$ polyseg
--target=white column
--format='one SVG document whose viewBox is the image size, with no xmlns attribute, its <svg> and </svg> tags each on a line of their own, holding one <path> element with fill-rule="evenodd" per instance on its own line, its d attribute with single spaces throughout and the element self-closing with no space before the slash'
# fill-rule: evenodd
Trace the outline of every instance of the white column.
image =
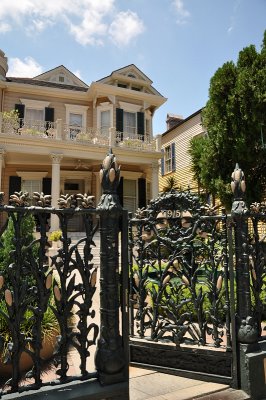
<svg viewBox="0 0 266 400">
<path fill-rule="evenodd" d="M 89 194 L 93 193 L 92 192 L 92 181 L 91 183 L 92 177 L 90 172 L 90 175 L 85 177 L 84 180 L 84 193 Z"/>
<path fill-rule="evenodd" d="M 58 207 L 57 201 L 60 196 L 60 163 L 63 157 L 63 155 L 62 154 L 52 153 L 50 156 L 52 160 L 52 188 L 51 192 L 52 198 L 52 207 Z M 51 226 L 50 230 L 52 231 L 60 229 L 59 228 L 59 221 L 57 216 L 53 214 L 51 216 Z"/>
<path fill-rule="evenodd" d="M 94 172 L 94 174 L 96 181 L 96 187 L 95 200 L 95 204 L 97 205 L 100 199 L 101 195 L 101 189 L 100 176 L 99 172 Z"/>
<path fill-rule="evenodd" d="M 152 163 L 152 187 L 151 194 L 153 199 L 157 198 L 159 193 L 159 165 L 158 161 Z"/>
<path fill-rule="evenodd" d="M 0 191 L 2 191 L 2 168 L 4 167 L 5 155 L 5 150 L 2 148 L 0 148 Z"/>
</svg>

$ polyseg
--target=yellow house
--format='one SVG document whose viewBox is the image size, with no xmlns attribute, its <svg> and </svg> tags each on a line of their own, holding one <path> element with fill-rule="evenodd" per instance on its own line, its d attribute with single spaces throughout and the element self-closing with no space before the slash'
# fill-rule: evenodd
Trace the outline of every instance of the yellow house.
<svg viewBox="0 0 266 400">
<path fill-rule="evenodd" d="M 161 192 L 166 187 L 168 178 L 173 177 L 176 183 L 181 189 L 185 190 L 189 187 L 194 192 L 198 191 L 198 184 L 193 179 L 193 174 L 191 170 L 191 159 L 188 152 L 190 140 L 194 137 L 205 133 L 204 127 L 202 125 L 201 116 L 202 108 L 188 117 L 184 119 L 180 116 L 168 114 L 167 117 L 167 131 L 163 133 L 161 139 L 162 151 L 161 166 L 159 176 L 159 188 Z"/>
<path fill-rule="evenodd" d="M 159 190 L 158 173 L 158 163 L 161 156 L 159 139 L 153 139 L 152 121 L 155 111 L 167 100 L 152 85 L 152 81 L 133 64 L 113 71 L 110 75 L 88 85 L 62 65 L 33 78 L 8 77 L 8 63 L 4 53 L 0 51 L 0 190 L 4 192 L 7 200 L 9 195 L 15 191 L 42 192 L 52 195 L 52 205 L 57 207 L 57 200 L 61 193 L 67 194 L 87 193 L 95 195 L 96 205 L 102 193 L 98 177 L 101 162 L 111 147 L 121 167 L 121 183 L 119 189 L 119 195 L 124 207 L 133 212 L 139 207 L 145 206 L 149 199 L 157 196 Z M 77 219 L 73 221 L 72 230 L 77 231 L 82 230 L 81 222 Z M 58 228 L 56 220 L 51 220 L 51 231 Z M 17 110 L 18 118 L 14 117 L 11 110 Z"/>
</svg>

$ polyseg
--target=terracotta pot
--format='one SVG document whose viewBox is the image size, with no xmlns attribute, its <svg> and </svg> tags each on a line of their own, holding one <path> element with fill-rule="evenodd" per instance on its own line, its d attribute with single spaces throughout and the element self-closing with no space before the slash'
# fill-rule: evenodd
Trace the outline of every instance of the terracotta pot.
<svg viewBox="0 0 266 400">
<path fill-rule="evenodd" d="M 57 337 L 59 333 L 54 333 L 52 337 L 44 339 L 42 345 L 42 349 L 40 353 L 43 360 L 48 360 L 52 357 L 56 341 L 56 337 Z M 31 369 L 33 365 L 33 361 L 31 357 L 25 352 L 24 351 L 21 355 L 19 364 L 19 368 L 21 372 L 27 371 Z M 12 375 L 12 365 L 10 364 L 4 364 L 0 356 L 0 376 L 8 377 Z"/>
</svg>

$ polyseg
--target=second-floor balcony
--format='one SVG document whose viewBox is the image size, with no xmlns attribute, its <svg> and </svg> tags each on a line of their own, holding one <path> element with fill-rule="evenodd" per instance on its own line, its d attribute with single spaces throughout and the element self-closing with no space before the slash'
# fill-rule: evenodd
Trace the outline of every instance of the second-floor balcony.
<svg viewBox="0 0 266 400">
<path fill-rule="evenodd" d="M 67 142 L 74 142 L 83 146 L 94 146 L 119 147 L 125 149 L 137 151 L 147 151 L 149 152 L 160 151 L 158 140 L 150 137 L 150 135 L 140 135 L 136 133 L 119 132 L 114 128 L 99 129 L 91 127 L 82 127 L 65 124 L 60 118 L 54 122 L 35 120 L 30 120 L 14 118 L 5 118 L 5 113 L 0 113 L 0 135 L 9 135 L 21 137 L 26 137 L 41 140 L 47 140 Z"/>
</svg>

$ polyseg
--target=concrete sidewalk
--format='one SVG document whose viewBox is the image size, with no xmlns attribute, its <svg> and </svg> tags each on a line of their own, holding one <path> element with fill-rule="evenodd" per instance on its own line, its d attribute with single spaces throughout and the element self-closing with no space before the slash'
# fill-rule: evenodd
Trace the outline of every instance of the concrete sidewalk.
<svg viewBox="0 0 266 400">
<path fill-rule="evenodd" d="M 185 378 L 144 369 L 130 367 L 130 400 L 144 400 L 148 399 L 153 400 L 190 400 L 194 399 L 203 400 L 239 400 L 250 399 L 250 397 L 244 392 L 240 390 L 235 390 L 226 385 Z"/>
</svg>

